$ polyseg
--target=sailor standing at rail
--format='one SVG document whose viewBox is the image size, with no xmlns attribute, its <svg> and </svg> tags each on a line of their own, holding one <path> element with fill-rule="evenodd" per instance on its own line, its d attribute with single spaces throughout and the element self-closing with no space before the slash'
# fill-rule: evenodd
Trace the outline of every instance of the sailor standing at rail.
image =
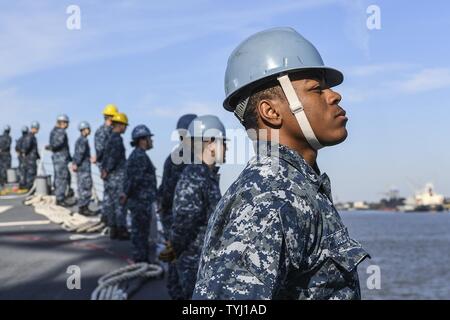
<svg viewBox="0 0 450 320">
<path fill-rule="evenodd" d="M 25 135 L 22 142 L 20 147 L 21 153 L 23 157 L 23 187 L 28 190 L 32 188 L 36 177 L 37 171 L 37 162 L 40 158 L 36 136 L 40 129 L 40 125 L 38 121 L 33 121 L 30 126 L 30 132 Z"/>
<path fill-rule="evenodd" d="M 95 159 L 97 165 L 100 173 L 102 172 L 102 164 L 104 156 L 104 151 L 107 143 L 111 135 L 112 131 L 112 117 L 118 113 L 117 107 L 113 104 L 108 104 L 103 110 L 102 115 L 103 113 L 104 122 L 96 131 L 94 137 L 94 145 L 96 154 Z M 107 184 L 103 180 L 104 187 L 102 203 L 108 203 L 110 200 L 106 191 L 105 185 Z M 102 204 L 102 220 L 107 224 L 107 215 Z"/>
<path fill-rule="evenodd" d="M 170 231 L 172 226 L 173 215 L 172 210 L 173 199 L 176 185 L 186 165 L 185 160 L 185 156 L 189 156 L 188 160 L 190 161 L 190 154 L 184 155 L 182 150 L 189 150 L 190 139 L 186 138 L 187 131 L 190 124 L 197 116 L 194 114 L 185 114 L 179 118 L 176 128 L 181 143 L 176 147 L 166 159 L 164 163 L 163 174 L 161 184 L 158 190 L 159 211 L 158 212 L 163 226 L 165 239 L 168 240 L 170 235 Z M 179 285 L 178 275 L 173 262 L 168 262 L 168 273 L 167 286 L 168 292 L 173 300 L 178 300 L 183 298 L 182 290 Z"/>
<path fill-rule="evenodd" d="M 209 217 L 214 210 L 221 197 L 219 182 L 218 165 L 225 163 L 226 141 L 226 134 L 224 125 L 216 116 L 210 115 L 198 116 L 191 122 L 188 132 L 188 137 L 192 139 L 194 163 L 187 165 L 183 171 L 177 184 L 175 191 L 173 205 L 173 222 L 171 230 L 170 245 L 172 246 L 179 280 L 179 284 L 182 289 L 183 299 L 191 299 L 194 290 L 201 252 Z"/>
<path fill-rule="evenodd" d="M 46 146 L 46 149 L 51 151 L 54 170 L 54 185 L 57 205 L 69 207 L 71 205 L 66 202 L 66 192 L 70 187 L 70 174 L 68 166 L 71 160 L 72 160 L 69 149 L 69 144 L 66 130 L 69 126 L 69 116 L 62 114 L 57 117 L 57 121 L 56 125 L 52 130 L 50 134 L 50 144 Z"/>
<path fill-rule="evenodd" d="M 150 248 L 149 244 L 150 226 L 152 215 L 152 205 L 156 198 L 157 188 L 155 167 L 146 152 L 153 148 L 152 134 L 146 125 L 137 125 L 132 132 L 132 140 L 131 145 L 134 149 L 126 162 L 126 177 L 123 194 L 121 196 L 121 204 L 126 206 L 130 210 L 131 220 L 131 241 L 133 245 L 133 260 L 135 263 L 142 262 L 150 262 L 149 257 Z"/>
<path fill-rule="evenodd" d="M 29 128 L 27 126 L 23 126 L 21 130 L 21 134 L 22 134 L 20 138 L 16 140 L 16 143 L 15 150 L 17 154 L 18 164 L 18 174 L 19 188 L 24 190 L 25 186 L 25 178 L 24 157 L 22 151 L 22 144 L 25 137 L 28 133 L 29 132 Z"/>
<path fill-rule="evenodd" d="M 108 201 L 103 201 L 103 208 L 107 214 L 110 239 L 127 240 L 131 237 L 127 229 L 126 211 L 125 207 L 120 202 L 120 197 L 123 193 L 123 189 L 126 177 L 126 156 L 124 143 L 121 135 L 126 131 L 128 124 L 128 117 L 123 113 L 117 113 L 112 119 L 113 130 L 104 150 L 102 162 L 102 172 L 101 177 L 105 182 L 105 189 Z"/>
<path fill-rule="evenodd" d="M 0 185 L 1 185 L 7 182 L 7 170 L 11 168 L 11 142 L 12 140 L 10 134 L 11 127 L 7 124 L 4 128 L 4 131 L 2 135 L 0 135 Z"/>
<path fill-rule="evenodd" d="M 82 121 L 79 125 L 80 136 L 77 140 L 75 146 L 72 163 L 72 170 L 77 173 L 78 201 L 79 213 L 88 216 L 97 214 L 89 209 L 89 204 L 92 197 L 92 189 L 93 185 L 91 171 L 91 162 L 95 164 L 95 159 L 91 158 L 90 148 L 88 138 L 91 132 L 90 126 L 88 122 Z"/>
</svg>

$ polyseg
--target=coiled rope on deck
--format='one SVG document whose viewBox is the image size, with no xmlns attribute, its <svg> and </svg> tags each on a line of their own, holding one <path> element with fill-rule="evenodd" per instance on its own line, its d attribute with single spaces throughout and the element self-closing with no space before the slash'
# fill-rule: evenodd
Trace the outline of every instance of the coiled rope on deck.
<svg viewBox="0 0 450 320">
<path fill-rule="evenodd" d="M 98 217 L 90 218 L 77 213 L 72 214 L 72 213 L 69 209 L 56 205 L 56 196 L 38 195 L 32 196 L 25 199 L 24 204 L 29 206 L 33 206 L 36 213 L 44 216 L 53 223 L 61 225 L 63 229 L 72 232 L 77 232 L 81 233 L 85 232 L 89 233 L 102 231 L 105 227 Z"/>
<path fill-rule="evenodd" d="M 129 282 L 134 279 L 141 277 L 145 279 L 154 278 L 161 276 L 163 272 L 163 270 L 161 266 L 155 264 L 141 263 L 137 263 L 113 271 L 101 277 L 98 281 L 98 285 L 91 295 L 91 300 L 127 300 L 130 294 L 120 287 L 121 284 Z"/>
</svg>

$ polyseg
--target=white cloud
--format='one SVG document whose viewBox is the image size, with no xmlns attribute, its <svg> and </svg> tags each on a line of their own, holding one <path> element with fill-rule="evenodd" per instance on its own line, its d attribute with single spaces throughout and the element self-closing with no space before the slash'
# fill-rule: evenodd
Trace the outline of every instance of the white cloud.
<svg viewBox="0 0 450 320">
<path fill-rule="evenodd" d="M 440 89 L 450 88 L 450 68 L 420 68 L 416 65 L 399 63 L 386 63 L 377 65 L 357 66 L 348 68 L 348 73 L 350 76 L 357 77 L 357 81 L 353 81 L 349 84 L 343 86 L 341 90 L 343 95 L 344 101 L 359 103 L 371 100 L 386 99 L 390 99 L 394 96 L 416 93 L 418 94 Z M 420 69 L 416 73 L 412 72 L 411 69 Z M 363 77 L 364 81 L 359 80 Z"/>
<path fill-rule="evenodd" d="M 413 64 L 399 63 L 382 63 L 378 64 L 371 64 L 365 65 L 355 66 L 348 68 L 346 74 L 350 76 L 359 77 L 364 77 L 373 76 L 389 72 L 398 71 L 405 71 L 415 66 Z"/>
<path fill-rule="evenodd" d="M 53 101 L 29 99 L 22 95 L 19 89 L 15 87 L 8 87 L 0 90 L 0 112 L 3 116 L 2 119 L 6 118 L 10 125 L 16 127 L 21 126 L 32 120 L 41 120 L 41 118 L 46 117 L 50 114 L 57 114 L 59 108 L 58 107 L 62 103 L 55 100 Z"/>
<path fill-rule="evenodd" d="M 366 7 L 364 1 L 358 0 L 352 1 L 341 1 L 341 2 L 345 9 L 347 14 L 347 17 L 344 31 L 346 35 L 353 44 L 356 47 L 362 51 L 367 58 L 370 58 L 370 39 L 369 30 L 367 29 L 366 22 L 367 17 L 366 14 Z"/>
<path fill-rule="evenodd" d="M 82 1 L 78 1 L 81 11 L 82 29 L 69 31 L 66 27 L 66 7 L 63 2 L 55 6 L 53 2 L 48 1 L 30 2 L 18 2 L 3 9 L 0 14 L 0 80 L 6 80 L 29 73 L 58 66 L 82 61 L 112 57 L 134 53 L 154 51 L 172 45 L 196 39 L 213 34 L 221 34 L 232 31 L 237 33 L 249 30 L 250 25 L 273 16 L 296 10 L 301 10 L 337 2 L 333 0 L 316 1 L 309 0 L 300 2 L 290 1 L 256 7 L 252 6 L 245 6 L 237 12 L 232 6 L 224 10 L 216 10 L 211 3 L 203 1 L 192 2 L 162 3 L 154 3 L 150 5 L 141 1 L 130 1 L 100 5 Z"/>
<path fill-rule="evenodd" d="M 398 81 L 393 83 L 395 88 L 404 93 L 421 93 L 450 87 L 450 68 L 427 68 L 420 71 L 412 75 L 407 79 L 403 81 Z"/>
<path fill-rule="evenodd" d="M 218 109 L 220 110 L 220 108 L 215 107 L 213 103 L 190 101 L 177 103 L 176 105 L 163 105 L 157 102 L 159 100 L 156 95 L 149 93 L 140 99 L 135 108 L 131 108 L 135 112 L 142 115 L 152 116 L 156 116 L 162 118 L 168 118 L 172 119 L 177 118 L 184 114 L 190 113 L 199 114 L 212 114 L 217 113 Z"/>
</svg>

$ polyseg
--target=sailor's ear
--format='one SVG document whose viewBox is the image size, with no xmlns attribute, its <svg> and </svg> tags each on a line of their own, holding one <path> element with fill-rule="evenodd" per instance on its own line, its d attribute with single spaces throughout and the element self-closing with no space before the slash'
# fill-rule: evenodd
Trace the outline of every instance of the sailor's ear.
<svg viewBox="0 0 450 320">
<path fill-rule="evenodd" d="M 281 105 L 281 101 L 278 99 L 261 99 L 256 107 L 258 111 L 260 119 L 269 127 L 277 128 L 281 127 L 282 123 Z"/>
</svg>

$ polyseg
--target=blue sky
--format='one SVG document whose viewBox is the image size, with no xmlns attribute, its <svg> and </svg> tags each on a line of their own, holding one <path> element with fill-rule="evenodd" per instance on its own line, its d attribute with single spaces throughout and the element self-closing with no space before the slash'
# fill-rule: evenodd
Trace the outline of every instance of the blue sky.
<svg viewBox="0 0 450 320">
<path fill-rule="evenodd" d="M 450 46 L 447 34 L 450 30 L 450 4 L 446 1 L 364 1 L 320 0 L 288 1 L 94 1 L 10 1 L 0 0 L 0 126 L 8 123 L 13 126 L 13 135 L 17 138 L 21 126 L 36 120 L 41 121 L 40 144 L 44 145 L 58 113 L 65 112 L 73 119 L 69 132 L 72 148 L 78 133 L 75 126 L 82 120 L 88 120 L 95 129 L 100 125 L 102 106 L 112 102 L 129 115 L 131 126 L 146 123 L 155 134 L 155 148 L 149 154 L 161 175 L 163 161 L 174 145 L 170 138 L 178 117 L 188 112 L 217 114 L 229 128 L 240 128 L 238 121 L 220 107 L 224 98 L 223 79 L 228 56 L 237 44 L 252 33 L 274 26 L 292 26 L 316 45 L 326 64 L 344 71 L 345 82 L 335 89 L 343 95 L 342 106 L 349 112 L 349 138 L 341 145 L 320 151 L 319 165 L 332 179 L 334 196 L 339 200 L 376 200 L 391 186 L 397 186 L 405 197 L 428 181 L 435 183 L 436 190 L 450 197 L 450 153 L 449 132 Z M 67 30 L 66 25 L 66 7 L 76 3 L 81 9 L 81 30 Z M 366 8 L 373 3 L 381 8 L 381 30 L 368 30 L 366 26 Z M 221 169 L 223 192 L 244 167 L 240 165 L 224 165 Z"/>
</svg>

